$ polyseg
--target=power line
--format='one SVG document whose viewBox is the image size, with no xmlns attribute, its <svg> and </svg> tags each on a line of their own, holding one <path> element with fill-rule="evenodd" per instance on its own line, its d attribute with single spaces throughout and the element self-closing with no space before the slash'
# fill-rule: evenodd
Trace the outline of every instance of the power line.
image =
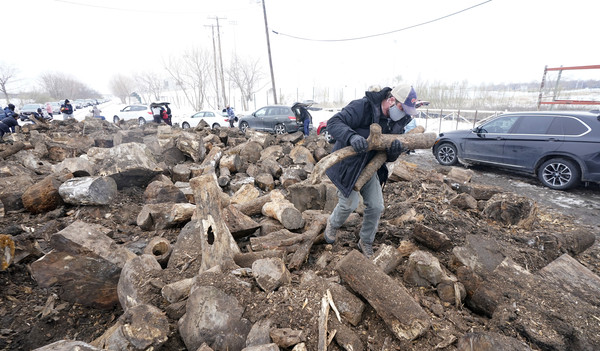
<svg viewBox="0 0 600 351">
<path fill-rule="evenodd" d="M 126 8 L 109 6 L 83 3 L 75 1 L 63 0 L 54 0 L 55 2 L 59 2 L 71 5 L 74 5 L 83 7 L 98 8 L 107 10 L 127 12 L 145 13 L 164 14 L 188 14 L 192 13 L 197 14 L 210 14 L 216 12 L 232 12 L 245 11 L 249 8 L 242 8 L 225 10 L 209 11 L 201 11 L 190 9 L 181 9 L 177 10 L 169 9 L 163 9 L 155 10 L 143 8 Z"/>
<path fill-rule="evenodd" d="M 315 39 L 295 36 L 283 33 L 278 32 L 274 30 L 271 31 L 276 34 L 281 35 L 300 40 L 320 42 L 335 42 L 350 41 L 359 40 L 381 36 L 390 34 L 410 29 L 428 24 L 450 17 L 458 14 L 472 9 L 479 6 L 492 1 L 493 0 L 488 0 L 481 3 L 475 5 L 453 13 L 431 20 L 399 29 L 382 33 L 375 34 L 359 37 L 339 39 Z"/>
</svg>

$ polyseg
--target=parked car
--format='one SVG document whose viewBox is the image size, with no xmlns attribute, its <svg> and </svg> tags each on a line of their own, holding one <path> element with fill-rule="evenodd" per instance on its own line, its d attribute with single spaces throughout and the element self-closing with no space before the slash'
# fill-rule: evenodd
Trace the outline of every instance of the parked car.
<svg viewBox="0 0 600 351">
<path fill-rule="evenodd" d="M 538 111 L 532 112 L 507 113 L 490 120 L 471 130 L 460 130 L 440 133 L 432 149 L 435 157 L 440 164 L 448 166 L 457 164 L 459 161 L 468 164 L 482 164 L 537 175 L 542 184 L 552 189 L 563 190 L 575 187 L 582 181 L 600 182 L 600 111 Z"/>
<path fill-rule="evenodd" d="M 118 112 L 113 116 L 113 123 L 118 124 L 121 120 L 125 121 L 133 119 L 137 120 L 140 126 L 145 124 L 148 122 L 153 122 L 153 114 L 149 105 L 133 104 L 135 105 L 129 105 L 125 107 Z"/>
<path fill-rule="evenodd" d="M 173 117 L 173 123 L 178 123 L 183 129 L 194 128 L 198 125 L 201 120 L 203 120 L 213 129 L 221 127 L 229 127 L 229 119 L 226 113 L 214 110 L 204 110 L 194 113 L 193 115 L 185 117 Z"/>
<path fill-rule="evenodd" d="M 323 135 L 327 142 L 331 143 L 335 143 L 335 139 L 328 133 L 327 128 L 327 121 L 323 121 L 319 123 L 317 130 L 317 135 Z"/>
<path fill-rule="evenodd" d="M 37 112 L 37 109 L 40 108 L 45 110 L 45 106 L 42 104 L 34 103 L 30 103 L 32 104 L 26 104 L 19 110 L 20 118 L 22 121 L 28 119 L 25 117 L 35 112 Z"/>
<path fill-rule="evenodd" d="M 300 113 L 300 107 L 308 107 L 309 105 L 301 103 L 295 103 L 293 106 L 275 105 L 264 106 L 251 114 L 243 117 L 239 119 L 239 128 L 244 132 L 248 129 L 271 132 L 278 134 L 282 134 L 295 132 L 303 130 L 303 124 L 299 121 Z M 311 119 L 310 112 L 307 111 Z"/>
</svg>

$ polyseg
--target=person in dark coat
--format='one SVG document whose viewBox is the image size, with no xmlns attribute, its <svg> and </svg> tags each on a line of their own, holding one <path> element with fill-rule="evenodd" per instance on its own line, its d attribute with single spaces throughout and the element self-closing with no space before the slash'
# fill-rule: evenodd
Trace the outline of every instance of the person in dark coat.
<svg viewBox="0 0 600 351">
<path fill-rule="evenodd" d="M 14 112 L 14 105 L 10 104 L 5 111 L 4 116 L 0 120 L 0 138 L 2 138 L 5 133 L 15 132 L 15 127 L 19 125 L 15 117 L 19 116 Z M 11 108 L 12 105 L 12 110 Z"/>
<path fill-rule="evenodd" d="M 227 104 L 226 110 L 227 116 L 228 114 L 228 119 L 230 127 L 231 128 L 235 127 L 234 126 L 235 120 L 235 114 L 232 108 L 228 105 Z"/>
<path fill-rule="evenodd" d="M 301 120 L 303 124 L 303 132 L 305 137 L 308 137 L 309 135 L 310 118 L 310 114 L 309 114 L 307 109 L 303 106 L 300 107 L 300 112 Z"/>
<path fill-rule="evenodd" d="M 63 115 L 63 120 L 67 120 L 68 119 L 73 118 L 73 111 L 74 113 L 73 107 L 68 99 L 65 99 L 64 104 L 62 104 L 60 110 Z"/>
<path fill-rule="evenodd" d="M 2 116 L 1 120 L 2 119 L 5 117 L 12 117 L 16 120 L 18 116 L 18 114 L 14 111 L 15 109 L 15 105 L 11 103 L 10 103 L 4 108 L 4 112 L 5 116 Z"/>
<path fill-rule="evenodd" d="M 359 201 L 359 192 L 352 190 L 362 171 L 378 151 L 367 151 L 368 145 L 366 140 L 370 133 L 370 125 L 377 122 L 382 128 L 382 134 L 392 134 L 388 121 L 397 121 L 406 114 L 415 115 L 416 92 L 410 87 L 399 86 L 394 88 L 385 87 L 379 91 L 368 91 L 362 99 L 354 100 L 327 121 L 327 130 L 336 141 L 332 152 L 351 145 L 357 154 L 338 163 L 328 169 L 326 173 L 338 190 L 338 202 L 328 220 L 324 235 L 326 242 L 331 243 L 335 241 L 337 231 L 353 211 L 357 208 Z M 365 207 L 358 245 L 365 256 L 370 257 L 374 254 L 372 246 L 377 231 L 379 219 L 384 208 L 382 189 L 382 185 L 387 179 L 387 168 L 384 164 L 360 190 Z M 387 151 L 387 162 L 394 162 L 402 152 L 402 143 L 396 139 Z"/>
</svg>

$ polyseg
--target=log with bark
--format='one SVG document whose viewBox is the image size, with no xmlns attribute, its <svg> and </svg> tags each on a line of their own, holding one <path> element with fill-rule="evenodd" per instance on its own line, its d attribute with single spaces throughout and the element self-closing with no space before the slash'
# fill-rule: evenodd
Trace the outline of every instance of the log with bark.
<svg viewBox="0 0 600 351">
<path fill-rule="evenodd" d="M 359 191 L 374 174 L 386 163 L 387 159 L 387 151 L 379 151 L 371 161 L 367 165 L 362 171 L 360 175 L 353 188 L 355 191 Z M 424 133 L 425 129 L 421 126 L 417 126 L 417 127 L 407 132 L 405 135 L 409 134 L 413 134 Z M 403 150 L 411 150 L 409 149 L 403 143 Z"/>
<path fill-rule="evenodd" d="M 396 336 L 401 339 L 412 340 L 424 334 L 431 326 L 431 321 L 429 316 L 413 298 L 405 287 L 378 268 L 373 262 L 354 249 L 337 264 L 336 269 L 340 276 L 353 290 L 361 295 L 367 300 Z"/>
<path fill-rule="evenodd" d="M 412 150 L 419 149 L 428 149 L 432 147 L 436 138 L 436 133 L 396 134 L 382 134 L 380 125 L 375 123 L 370 126 L 370 134 L 367 140 L 369 146 L 367 151 L 378 150 L 383 151 L 390 147 L 394 140 L 400 140 L 404 148 Z M 326 170 L 335 164 L 343 160 L 357 154 L 351 146 L 349 146 L 338 150 L 320 160 L 314 167 L 311 177 L 311 182 L 314 184 L 319 183 Z"/>
<path fill-rule="evenodd" d="M 23 142 L 17 141 L 1 151 L 0 152 L 0 159 L 5 159 L 10 156 L 16 153 L 25 148 L 25 144 Z"/>
</svg>

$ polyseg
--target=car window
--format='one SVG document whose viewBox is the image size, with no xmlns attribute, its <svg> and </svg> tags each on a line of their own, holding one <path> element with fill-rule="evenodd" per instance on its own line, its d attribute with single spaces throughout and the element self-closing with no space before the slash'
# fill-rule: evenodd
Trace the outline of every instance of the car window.
<svg viewBox="0 0 600 351">
<path fill-rule="evenodd" d="M 204 117 L 215 117 L 215 114 L 212 112 L 205 112 Z"/>
<path fill-rule="evenodd" d="M 519 118 L 519 116 L 506 116 L 504 117 L 500 117 L 481 126 L 480 131 L 482 133 L 508 133 L 508 132 Z"/>
<path fill-rule="evenodd" d="M 590 129 L 579 120 L 574 118 L 564 117 L 555 117 L 553 121 L 548 130 L 548 134 L 559 135 L 568 135 L 573 136 L 582 135 Z"/>
<path fill-rule="evenodd" d="M 141 111 L 146 110 L 146 107 L 144 106 L 136 106 L 134 109 L 134 111 Z"/>
<path fill-rule="evenodd" d="M 536 134 L 534 135 L 542 134 L 546 134 L 549 127 L 553 120 L 553 117 L 547 116 L 522 116 L 519 120 L 518 124 L 515 127 L 510 133 L 517 134 Z"/>
<path fill-rule="evenodd" d="M 126 107 L 121 111 L 126 112 L 132 111 L 132 106 L 128 106 Z"/>
<path fill-rule="evenodd" d="M 193 118 L 198 118 L 202 117 L 203 112 L 202 114 L 202 112 L 199 112 L 194 114 L 190 117 Z"/>
<path fill-rule="evenodd" d="M 260 117 L 265 117 L 263 116 L 267 115 L 267 108 L 262 108 L 257 111 L 256 110 L 255 116 Z"/>
</svg>

